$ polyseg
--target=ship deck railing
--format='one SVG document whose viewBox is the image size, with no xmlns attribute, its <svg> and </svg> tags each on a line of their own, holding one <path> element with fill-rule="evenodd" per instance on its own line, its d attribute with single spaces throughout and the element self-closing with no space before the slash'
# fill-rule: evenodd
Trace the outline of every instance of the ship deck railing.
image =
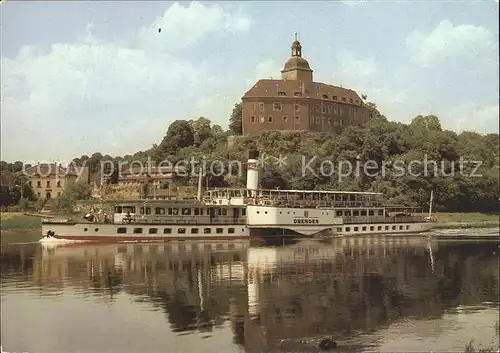
<svg viewBox="0 0 500 353">
<path fill-rule="evenodd" d="M 346 203 L 355 203 L 365 205 L 368 203 L 380 203 L 383 196 L 381 193 L 369 192 L 330 191 L 312 190 L 280 190 L 258 189 L 253 190 L 247 189 L 229 189 L 223 188 L 219 189 L 207 190 L 204 194 L 203 200 L 208 204 L 221 199 L 244 198 L 245 202 L 255 199 L 264 199 L 279 200 L 289 202 L 307 202 Z"/>
<path fill-rule="evenodd" d="M 349 201 L 336 201 L 306 200 L 294 200 L 274 198 L 257 198 L 248 200 L 247 204 L 252 205 L 258 205 L 278 207 L 284 207 L 289 208 L 293 207 L 300 208 L 321 208 L 325 207 L 334 208 L 361 208 L 365 207 L 369 208 L 384 207 L 384 204 L 381 202 L 371 202 Z"/>
<path fill-rule="evenodd" d="M 376 216 L 351 216 L 343 217 L 343 224 L 362 224 L 366 223 L 370 224 L 375 223 L 414 223 L 425 222 L 425 218 L 422 216 L 418 216 L 413 215 L 409 216 L 394 217 Z"/>
</svg>

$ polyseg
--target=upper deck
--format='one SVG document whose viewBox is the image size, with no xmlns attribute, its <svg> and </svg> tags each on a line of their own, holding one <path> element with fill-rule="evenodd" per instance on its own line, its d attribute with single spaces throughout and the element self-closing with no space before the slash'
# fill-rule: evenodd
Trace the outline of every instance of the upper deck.
<svg viewBox="0 0 500 353">
<path fill-rule="evenodd" d="M 216 205 L 262 205 L 286 207 L 339 207 L 343 208 L 348 207 L 383 207 L 383 193 L 370 192 L 336 191 L 302 190 L 282 190 L 260 189 L 255 190 L 243 189 L 228 189 L 224 188 L 205 191 L 203 201 L 205 204 Z"/>
</svg>

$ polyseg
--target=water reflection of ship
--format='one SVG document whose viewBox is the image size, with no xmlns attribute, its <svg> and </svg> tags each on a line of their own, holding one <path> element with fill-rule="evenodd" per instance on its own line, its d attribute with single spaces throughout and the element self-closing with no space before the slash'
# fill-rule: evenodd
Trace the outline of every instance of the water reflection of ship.
<svg viewBox="0 0 500 353">
<path fill-rule="evenodd" d="M 177 332 L 195 330 L 210 331 L 228 319 L 230 311 L 242 317 L 237 311 L 246 307 L 245 265 L 249 241 L 224 242 L 171 242 L 163 244 L 145 244 L 129 243 L 123 244 L 44 247 L 34 263 L 34 279 L 42 286 L 58 282 L 60 286 L 72 287 L 77 291 L 93 292 L 103 300 L 113 300 L 113 296 L 120 292 L 132 295 L 137 302 L 146 302 L 165 312 L 173 330 Z M 233 331 L 238 332 L 237 323 Z"/>
<path fill-rule="evenodd" d="M 415 319 L 441 316 L 447 307 L 480 303 L 486 301 L 496 302 L 499 288 L 497 258 L 486 245 L 470 244 L 442 244 L 422 238 L 359 239 L 337 239 L 327 242 L 305 240 L 292 245 L 279 247 L 249 247 L 248 243 L 203 243 L 87 245 L 79 247 L 60 247 L 38 251 L 34 255 L 32 275 L 42 292 L 56 286 L 87 294 L 92 292 L 95 300 L 114 301 L 119 293 L 125 293 L 138 302 L 148 303 L 164 313 L 173 331 L 210 331 L 222 326 L 225 321 L 231 321 L 234 342 L 245 347 L 247 351 L 275 351 L 279 340 L 333 333 L 347 336 L 349 332 L 377 329 L 398 319 L 408 317 Z M 25 258 L 24 264 L 31 262 Z M 480 262 L 481 271 L 477 271 Z"/>
<path fill-rule="evenodd" d="M 414 238 L 408 241 L 404 239 L 389 239 L 373 242 L 369 239 L 338 239 L 329 245 L 312 242 L 302 242 L 296 245 L 279 248 L 250 248 L 248 256 L 248 316 L 245 321 L 246 351 L 268 351 L 279 350 L 279 342 L 331 334 L 342 340 L 356 336 L 355 332 L 368 332 L 404 318 L 416 320 L 441 317 L 447 309 L 462 304 L 468 305 L 482 303 L 486 301 L 497 302 L 499 280 L 496 255 L 489 250 L 490 254 L 481 275 L 474 272 L 474 263 L 478 266 L 478 255 L 464 244 L 442 244 L 423 239 Z M 470 244 L 474 247 L 488 247 L 488 244 Z M 295 348 L 300 351 L 309 348 L 299 345 Z"/>
<path fill-rule="evenodd" d="M 423 253 L 428 249 L 432 260 L 432 247 L 436 248 L 438 244 L 429 242 L 426 238 L 391 237 L 341 238 L 326 242 L 320 242 L 312 240 L 306 240 L 287 247 L 259 248 L 250 248 L 248 254 L 248 289 L 249 315 L 258 315 L 259 307 L 259 284 L 263 282 L 272 282 L 273 278 L 288 275 L 300 276 L 299 280 L 305 283 L 312 282 L 317 275 L 318 270 L 330 274 L 335 272 L 339 275 L 345 274 L 343 261 L 338 262 L 338 258 L 343 259 L 348 258 L 357 259 L 354 269 L 364 271 L 368 270 L 360 261 L 366 261 L 384 258 L 395 254 L 402 246 L 415 252 Z"/>
</svg>

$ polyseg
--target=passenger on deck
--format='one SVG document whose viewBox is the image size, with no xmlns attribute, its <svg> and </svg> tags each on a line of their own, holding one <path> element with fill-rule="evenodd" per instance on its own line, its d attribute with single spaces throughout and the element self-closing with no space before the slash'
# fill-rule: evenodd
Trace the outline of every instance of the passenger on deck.
<svg viewBox="0 0 500 353">
<path fill-rule="evenodd" d="M 131 211 L 127 211 L 127 213 L 124 218 L 125 223 L 131 223 L 132 219 L 130 212 Z"/>
</svg>

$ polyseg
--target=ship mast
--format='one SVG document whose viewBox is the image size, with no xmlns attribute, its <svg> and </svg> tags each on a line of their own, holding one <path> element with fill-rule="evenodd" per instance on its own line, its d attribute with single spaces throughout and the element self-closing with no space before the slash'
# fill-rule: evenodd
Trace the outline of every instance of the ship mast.
<svg viewBox="0 0 500 353">
<path fill-rule="evenodd" d="M 202 181 L 203 177 L 202 166 L 200 166 L 198 178 L 198 184 L 197 189 L 198 187 L 197 194 L 197 199 L 200 203 L 202 200 Z"/>
<path fill-rule="evenodd" d="M 430 200 L 429 205 L 429 214 L 427 219 L 428 219 L 430 222 L 432 213 L 433 199 L 433 190 L 431 190 Z"/>
</svg>

